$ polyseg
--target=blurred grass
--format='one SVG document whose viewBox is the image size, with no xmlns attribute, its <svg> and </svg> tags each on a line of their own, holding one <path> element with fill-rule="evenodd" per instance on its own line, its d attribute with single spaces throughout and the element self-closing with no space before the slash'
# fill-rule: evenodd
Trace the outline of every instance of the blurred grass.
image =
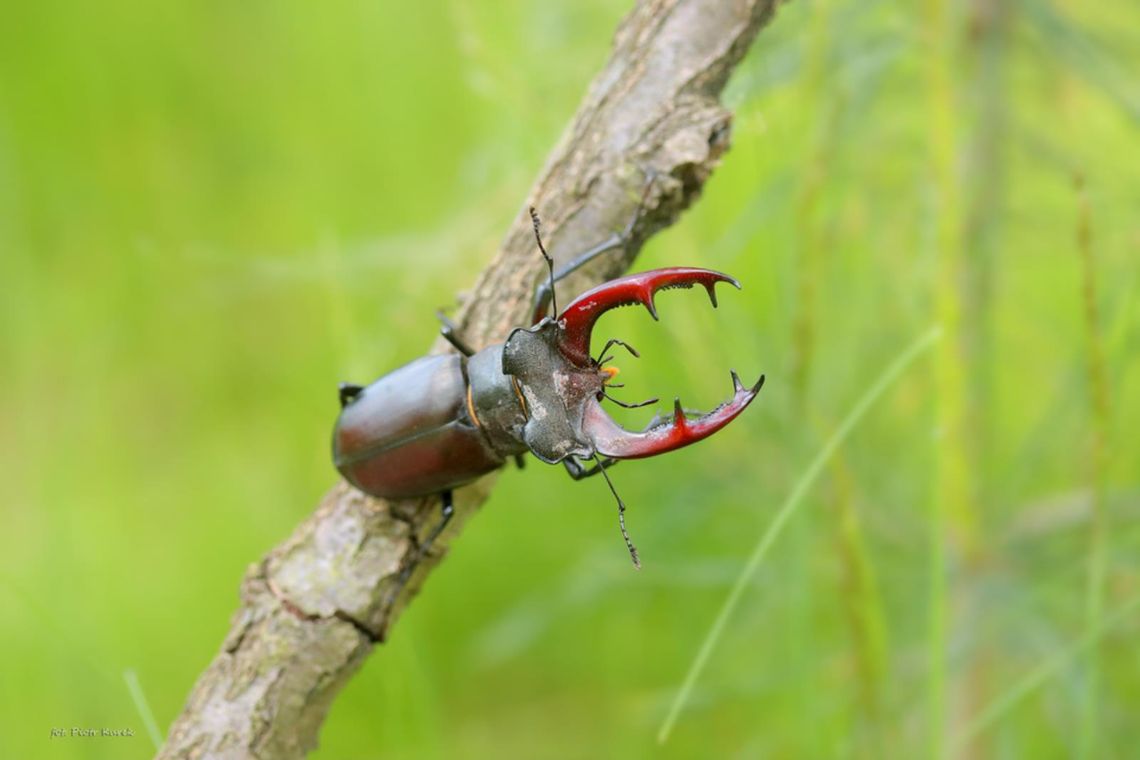
<svg viewBox="0 0 1140 760">
<path fill-rule="evenodd" d="M 1009 17 L 999 59 L 1003 121 L 988 128 L 982 104 L 994 80 L 981 69 L 968 5 L 947 0 L 946 49 L 932 50 L 929 17 L 904 5 L 831 0 L 786 6 L 730 84 L 736 144 L 695 209 L 645 250 L 639 268 L 690 263 L 730 271 L 746 286 L 715 311 L 684 293 L 663 297 L 659 325 L 632 309 L 608 317 L 603 330 L 636 344 L 644 359 L 622 364 L 629 399 L 679 393 L 687 405 L 711 407 L 729 392 L 728 367 L 769 380 L 751 411 L 706 445 L 614 470 L 646 569 L 631 571 L 604 483 L 572 483 L 552 467 L 509 472 L 400 625 L 333 707 L 317 757 L 881 756 L 909 757 L 968 749 L 979 756 L 1062 757 L 1079 751 L 1077 726 L 1092 689 L 1093 757 L 1125 757 L 1140 738 L 1131 710 L 1140 698 L 1136 618 L 1110 616 L 1140 591 L 1139 370 L 1137 127 L 1140 8 L 1126 0 L 1090 4 L 1021 0 Z M 152 748 L 122 672 L 133 671 L 163 731 L 224 636 L 243 568 L 293 529 L 333 480 L 326 447 L 339 379 L 366 380 L 423 352 L 435 331 L 431 312 L 473 281 L 601 62 L 624 6 L 605 3 L 217 4 L 54 1 L 0 4 L 0 604 L 0 756 L 145 758 Z M 910 373 L 879 406 L 764 561 L 666 746 L 656 750 L 653 737 L 708 625 L 759 535 L 859 386 L 931 320 L 940 297 L 962 298 L 964 326 L 987 350 L 958 352 L 965 431 L 985 444 L 956 454 L 936 426 L 942 394 L 935 374 Z M 953 553 L 931 565 L 931 544 L 953 537 L 926 507 L 942 494 L 939 463 L 960 455 L 977 504 L 970 563 Z M 877 710 L 864 707 L 868 650 L 848 617 L 859 549 L 872 566 L 887 646 Z M 1089 543 L 1098 501 L 1112 536 L 1105 554 L 1098 677 L 1085 657 L 1058 657 L 1089 637 Z M 944 584 L 944 734 L 928 731 L 930 567 Z M 1085 280 L 1091 270 L 1111 416 L 1091 421 Z M 957 124 L 932 157 L 930 68 L 937 51 Z M 968 283 L 939 259 L 940 227 L 969 266 L 986 267 L 985 313 L 974 312 Z M 51 727 L 134 727 L 132 740 L 49 739 Z M 986 716 L 1037 666 L 1063 662 L 992 721 Z M 1076 173 L 1095 227 L 1087 257 L 1077 251 Z M 971 236 L 971 201 L 989 190 L 983 240 Z M 1001 162 L 972 159 L 977 136 L 993 139 Z M 935 203 L 936 182 L 963 196 L 949 213 Z M 1094 482 L 1088 454 L 1094 434 L 1104 445 Z M 858 520 L 858 543 L 840 524 Z"/>
<path fill-rule="evenodd" d="M 726 599 L 696 655 L 658 733 L 658 743 L 665 744 L 696 683 L 718 643 L 730 618 L 733 614 L 745 589 L 753 583 L 762 561 L 825 467 L 875 402 L 921 354 L 938 341 L 940 328 L 932 328 L 901 353 L 862 396 L 804 471 L 762 535 L 736 579 Z"/>
</svg>

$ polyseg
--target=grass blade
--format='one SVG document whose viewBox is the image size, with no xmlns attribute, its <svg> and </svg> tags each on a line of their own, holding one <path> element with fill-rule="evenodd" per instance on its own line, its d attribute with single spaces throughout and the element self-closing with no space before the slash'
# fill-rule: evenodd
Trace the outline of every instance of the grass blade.
<svg viewBox="0 0 1140 760">
<path fill-rule="evenodd" d="M 951 750 L 960 748 L 993 725 L 1050 678 L 1099 641 L 1102 636 L 1116 624 L 1140 608 L 1140 595 L 1123 605 L 1111 614 L 1102 618 L 1099 627 L 1088 629 L 1084 635 L 1040 664 L 981 712 L 976 718 L 969 722 L 960 735 L 953 739 Z"/>
<path fill-rule="evenodd" d="M 127 669 L 122 674 L 135 706 L 154 745 L 156 751 L 161 750 L 162 743 L 162 737 L 148 702 L 143 691 L 136 672 L 132 669 Z"/>
<path fill-rule="evenodd" d="M 899 355 L 885 370 L 857 402 L 801 476 L 760 539 L 735 582 L 689 668 L 684 680 L 657 735 L 659 745 L 666 742 L 700 675 L 711 656 L 746 587 L 750 584 L 764 557 L 831 457 L 850 434 L 873 404 L 885 391 L 921 354 L 932 346 L 941 337 L 941 329 L 933 326 Z"/>
</svg>

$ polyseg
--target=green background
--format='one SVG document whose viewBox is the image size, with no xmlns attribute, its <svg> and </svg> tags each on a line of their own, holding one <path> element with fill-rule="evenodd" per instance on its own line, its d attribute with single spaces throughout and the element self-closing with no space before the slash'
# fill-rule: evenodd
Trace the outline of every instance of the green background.
<svg viewBox="0 0 1140 760">
<path fill-rule="evenodd" d="M 798 0 L 782 10 L 729 84 L 735 144 L 695 208 L 645 249 L 636 268 L 694 264 L 728 271 L 745 284 L 712 312 L 700 294 L 665 294 L 659 323 L 626 309 L 601 326 L 641 348 L 643 360 L 621 360 L 629 401 L 653 394 L 708 408 L 730 393 L 728 368 L 769 379 L 754 407 L 717 437 L 691 449 L 614 470 L 646 568 L 632 570 L 602 481 L 570 482 L 558 467 L 509 470 L 400 623 L 334 705 L 315 757 L 916 757 L 971 752 L 988 757 L 1128 757 L 1140 743 L 1140 614 L 1109 620 L 1140 593 L 1140 310 L 1136 291 L 1140 244 L 1140 8 L 1133 0 L 907 3 Z M 434 338 L 433 309 L 451 304 L 488 260 L 606 52 L 626 3 L 171 2 L 46 0 L 0 4 L 0 756 L 142 758 L 154 751 L 123 674 L 133 670 L 164 733 L 227 630 L 242 572 L 304 519 L 334 480 L 327 452 L 338 380 L 366 381 L 422 353 Z M 864 417 L 777 538 L 663 748 L 654 737 L 713 618 L 772 516 L 856 399 L 909 343 L 935 323 L 946 335 Z M 1053 669 L 963 744 L 979 717 L 1047 662 Z M 134 728 L 134 739 L 50 739 L 55 727 Z"/>
</svg>

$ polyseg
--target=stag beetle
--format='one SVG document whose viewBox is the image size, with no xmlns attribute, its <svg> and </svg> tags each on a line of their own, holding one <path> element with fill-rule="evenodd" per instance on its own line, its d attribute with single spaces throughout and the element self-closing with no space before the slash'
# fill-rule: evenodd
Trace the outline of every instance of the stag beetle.
<svg viewBox="0 0 1140 760">
<path fill-rule="evenodd" d="M 605 469 L 618 460 L 648 457 L 674 450 L 712 435 L 739 415 L 760 391 L 765 376 L 747 388 L 733 370 L 734 396 L 711 412 L 691 419 L 677 399 L 671 416 L 655 418 L 646 429 L 635 433 L 620 426 L 601 408 L 602 399 L 630 408 L 656 403 L 656 398 L 630 405 L 609 396 L 617 370 L 607 365 L 609 349 L 618 345 L 637 357 L 637 351 L 621 340 L 609 339 L 596 359 L 589 354 L 593 326 L 604 313 L 620 306 L 642 303 L 656 321 L 655 295 L 661 289 L 704 286 L 715 309 L 717 282 L 742 287 L 733 277 L 711 270 L 687 267 L 664 268 L 613 279 L 578 296 L 559 313 L 553 284 L 601 254 L 626 245 L 637 217 L 623 231 L 571 260 L 557 271 L 543 244 L 538 216 L 531 208 L 535 237 L 549 270 L 549 280 L 536 290 L 532 326 L 513 329 L 505 341 L 473 352 L 458 335 L 456 326 L 440 313 L 441 333 L 460 353 L 422 357 L 387 374 L 366 387 L 343 383 L 338 388 L 342 408 L 333 433 L 333 460 L 346 481 L 365 493 L 389 499 L 442 495 L 442 519 L 419 549 L 411 566 L 422 557 L 453 515 L 452 490 L 496 469 L 513 456 L 520 465 L 527 450 L 549 464 L 562 463 L 574 480 L 601 473 L 618 503 L 620 528 L 635 567 L 641 565 L 624 523 L 625 506 Z M 549 304 L 554 317 L 544 315 Z M 412 566 L 401 574 L 405 581 Z"/>
</svg>

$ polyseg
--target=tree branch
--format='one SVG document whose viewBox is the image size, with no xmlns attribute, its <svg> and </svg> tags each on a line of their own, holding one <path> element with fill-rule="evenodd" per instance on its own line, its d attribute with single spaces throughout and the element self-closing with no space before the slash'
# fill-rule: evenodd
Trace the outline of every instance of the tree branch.
<svg viewBox="0 0 1140 760">
<path fill-rule="evenodd" d="M 510 328 L 526 322 L 531 299 L 546 267 L 536 251 L 526 204 L 541 209 L 546 244 L 556 259 L 565 260 L 625 226 L 641 209 L 628 246 L 603 257 L 560 285 L 573 293 L 625 271 L 646 239 L 671 223 L 694 201 L 728 144 L 731 115 L 717 100 L 729 75 L 780 0 L 641 0 L 616 31 L 610 60 L 599 74 L 512 225 L 499 252 L 480 277 L 457 316 L 463 338 L 476 349 L 503 339 Z M 388 631 L 466 520 L 486 498 L 494 477 L 488 477 L 456 493 L 456 517 L 395 599 L 396 577 L 438 517 L 438 499 L 392 502 L 370 498 L 341 482 L 326 495 L 314 514 L 260 562 L 249 567 L 241 587 L 241 603 L 220 653 L 199 678 L 158 757 L 165 758 L 236 757 L 298 758 L 317 745 L 317 735 L 331 702 Z M 647 176 L 655 177 L 642 201 Z M 435 351 L 446 350 L 446 344 L 437 340 Z"/>
</svg>

